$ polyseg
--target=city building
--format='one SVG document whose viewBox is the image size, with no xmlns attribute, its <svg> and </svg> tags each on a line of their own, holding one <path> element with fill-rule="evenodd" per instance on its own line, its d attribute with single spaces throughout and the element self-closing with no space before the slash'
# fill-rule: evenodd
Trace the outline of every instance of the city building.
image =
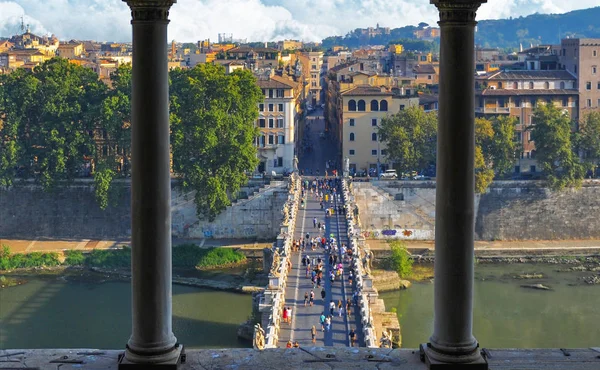
<svg viewBox="0 0 600 370">
<path fill-rule="evenodd" d="M 271 75 L 269 76 L 259 76 L 257 82 L 264 95 L 264 102 L 259 104 L 259 117 L 256 124 L 260 132 L 256 142 L 260 162 L 257 169 L 259 173 L 271 174 L 273 171 L 278 174 L 294 170 L 294 158 L 296 154 L 297 128 L 297 121 L 302 117 L 299 113 L 301 102 L 301 84 L 284 77 Z"/>
<path fill-rule="evenodd" d="M 277 43 L 277 45 L 278 49 L 282 51 L 287 50 L 295 50 L 302 49 L 304 45 L 302 41 L 294 40 L 282 40 Z"/>
<path fill-rule="evenodd" d="M 531 132 L 529 128 L 532 124 L 533 111 L 538 104 L 553 104 L 559 107 L 575 121 L 579 118 L 578 107 L 579 94 L 576 77 L 567 70 L 543 70 L 525 71 L 500 71 L 484 77 L 477 77 L 475 84 L 476 89 L 475 106 L 476 117 L 488 117 L 503 115 L 517 117 L 517 124 L 515 128 L 517 141 L 522 145 L 519 161 L 515 165 L 514 173 L 537 172 L 537 164 L 535 160 L 535 144 L 531 139 Z"/>
<path fill-rule="evenodd" d="M 61 43 L 58 47 L 57 52 L 56 50 L 56 55 L 63 58 L 72 59 L 77 58 L 83 54 L 85 50 L 82 42 L 71 41 L 67 43 Z"/>
<path fill-rule="evenodd" d="M 309 88 L 308 103 L 314 106 L 322 104 L 324 100 L 321 87 L 322 86 L 321 75 L 323 63 L 323 57 L 324 53 L 320 51 L 316 52 L 308 52 L 304 53 L 309 60 L 309 74 L 310 72 L 308 83 Z"/>
<path fill-rule="evenodd" d="M 281 57 L 281 53 L 279 50 L 265 47 L 259 47 L 239 46 L 227 50 L 223 50 L 218 53 L 216 57 L 216 61 L 223 60 L 239 60 L 243 61 L 248 65 L 250 69 L 270 67 L 271 68 L 277 68 Z"/>
<path fill-rule="evenodd" d="M 390 115 L 398 112 L 408 107 L 419 105 L 419 98 L 413 95 L 406 95 L 404 89 L 393 89 L 380 86 L 358 85 L 341 93 L 341 113 L 340 122 L 342 141 L 342 157 L 349 157 L 350 173 L 354 174 L 367 172 L 372 175 L 376 175 L 378 170 L 383 171 L 389 168 L 391 164 L 386 159 L 386 146 L 380 142 L 378 133 L 382 119 Z"/>
<path fill-rule="evenodd" d="M 440 37 L 440 28 L 432 27 L 427 27 L 427 28 L 414 31 L 413 34 L 417 39 L 432 40 Z"/>
<path fill-rule="evenodd" d="M 578 38 L 576 39 L 562 39 L 560 47 L 559 58 L 561 68 L 572 73 L 577 78 L 579 94 L 579 106 L 578 117 L 582 120 L 590 111 L 600 111 L 600 39 L 588 39 Z"/>
</svg>

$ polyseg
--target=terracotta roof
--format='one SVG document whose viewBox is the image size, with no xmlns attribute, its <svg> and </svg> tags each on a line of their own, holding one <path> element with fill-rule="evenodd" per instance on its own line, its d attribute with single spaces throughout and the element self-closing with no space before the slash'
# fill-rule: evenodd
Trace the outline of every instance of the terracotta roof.
<svg viewBox="0 0 600 370">
<path fill-rule="evenodd" d="M 425 64 L 421 65 L 416 65 L 413 69 L 413 70 L 415 73 L 434 74 L 436 73 L 434 68 L 433 65 L 429 64 Z"/>
<path fill-rule="evenodd" d="M 228 53 L 248 53 L 252 51 L 256 52 L 273 53 L 277 53 L 281 52 L 277 49 L 258 47 L 255 48 L 247 46 L 241 46 L 227 50 Z"/>
<path fill-rule="evenodd" d="M 491 75 L 486 79 L 493 80 L 524 80 L 522 79 L 533 80 L 547 79 L 550 80 L 573 80 L 577 78 L 569 72 L 565 70 L 523 70 L 521 71 L 501 71 Z"/>
<path fill-rule="evenodd" d="M 432 94 L 422 94 L 418 96 L 419 98 L 419 104 L 427 104 L 437 102 L 439 101 L 439 99 L 438 95 Z"/>
<path fill-rule="evenodd" d="M 268 79 L 257 79 L 257 83 L 260 88 L 286 89 L 291 89 L 296 87 L 297 83 L 291 80 L 278 76 L 272 76 Z"/>
<path fill-rule="evenodd" d="M 330 69 L 331 72 L 337 72 L 341 70 L 356 64 L 358 64 L 357 62 L 353 61 L 352 62 L 348 62 L 335 66 Z"/>
<path fill-rule="evenodd" d="M 381 87 L 366 85 L 360 85 L 346 91 L 341 94 L 347 96 L 360 96 L 371 95 L 375 96 L 376 95 L 380 96 L 382 95 L 387 96 L 391 96 L 394 94 L 386 89 L 383 92 Z"/>
<path fill-rule="evenodd" d="M 512 89 L 485 89 L 477 92 L 476 91 L 476 95 L 489 96 L 521 96 L 544 95 L 578 95 L 578 90 L 574 89 Z"/>
<path fill-rule="evenodd" d="M 24 55 L 46 55 L 37 49 L 15 49 L 13 50 L 12 50 L 5 52 L 9 54 Z"/>
</svg>

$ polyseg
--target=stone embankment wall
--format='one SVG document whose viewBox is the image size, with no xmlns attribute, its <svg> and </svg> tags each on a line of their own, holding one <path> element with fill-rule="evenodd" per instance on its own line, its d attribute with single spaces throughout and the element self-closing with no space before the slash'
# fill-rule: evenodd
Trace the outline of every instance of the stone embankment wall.
<svg viewBox="0 0 600 370">
<path fill-rule="evenodd" d="M 285 301 L 285 293 L 288 277 L 289 268 L 291 264 L 291 248 L 297 217 L 298 208 L 300 200 L 301 182 L 299 176 L 295 175 L 289 178 L 289 183 L 285 205 L 281 207 L 288 214 L 277 225 L 279 232 L 272 248 L 265 249 L 263 262 L 265 270 L 268 274 L 269 282 L 264 291 L 259 294 L 258 314 L 261 326 L 264 331 L 265 343 L 265 348 L 277 348 L 278 344 L 282 314 Z"/>
<path fill-rule="evenodd" d="M 117 240 L 130 238 L 130 213 L 131 191 L 129 181 L 118 181 L 114 184 L 119 190 L 113 204 L 105 210 L 101 210 L 95 200 L 93 184 L 90 180 L 79 180 L 72 184 L 59 188 L 52 192 L 44 192 L 38 185 L 28 184 L 8 189 L 0 189 L 0 238 L 31 239 L 37 238 Z M 280 231 L 278 225 L 282 218 L 282 209 L 287 197 L 288 193 L 284 182 L 272 182 L 268 185 L 250 184 L 242 189 L 249 195 L 248 199 L 239 199 L 218 216 L 214 222 L 198 220 L 192 193 L 184 193 L 172 184 L 172 236 L 182 239 L 189 238 L 245 238 L 274 239 Z"/>
<path fill-rule="evenodd" d="M 475 196 L 475 239 L 480 240 L 522 240 L 585 239 L 600 238 L 600 191 L 600 182 L 596 180 L 589 180 L 579 189 L 567 189 L 556 192 L 544 187 L 543 182 L 533 181 L 498 181 L 493 183 L 485 194 Z M 353 191 L 359 211 L 359 218 L 363 236 L 367 238 L 418 240 L 434 240 L 435 204 L 435 182 L 427 181 L 374 181 L 370 183 L 355 182 Z"/>
<path fill-rule="evenodd" d="M 350 190 L 346 181 L 342 183 L 344 202 L 346 210 L 346 217 L 349 245 L 353 252 L 354 277 L 356 275 L 356 288 L 359 296 L 357 311 L 361 320 L 365 345 L 370 348 L 379 348 L 380 344 L 376 333 L 384 331 L 392 333 L 392 341 L 397 344 L 400 343 L 400 328 L 397 316 L 386 314 L 384 301 L 378 298 L 378 291 L 374 286 L 373 277 L 370 270 L 370 261 L 372 258 L 360 229 L 356 223 L 356 218 L 351 210 L 356 206 L 355 199 Z M 374 316 L 378 318 L 382 316 L 386 316 L 386 325 L 382 325 L 382 320 L 376 320 Z"/>
</svg>

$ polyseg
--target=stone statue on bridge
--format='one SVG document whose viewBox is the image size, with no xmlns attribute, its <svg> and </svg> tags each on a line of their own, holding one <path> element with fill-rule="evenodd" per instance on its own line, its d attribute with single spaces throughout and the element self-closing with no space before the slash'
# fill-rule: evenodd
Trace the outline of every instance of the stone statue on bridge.
<svg viewBox="0 0 600 370">
<path fill-rule="evenodd" d="M 363 265 L 363 269 L 364 269 L 367 275 L 371 275 L 372 263 L 373 257 L 373 253 L 371 250 L 367 249 L 365 250 L 364 251 L 364 256 L 362 260 Z"/>
<path fill-rule="evenodd" d="M 265 336 L 265 332 L 263 328 L 261 327 L 260 323 L 257 323 L 254 327 L 253 347 L 254 349 L 263 350 L 265 349 L 265 340 L 266 340 Z"/>
<path fill-rule="evenodd" d="M 380 340 L 380 348 L 392 348 L 392 331 L 382 330 L 382 337 Z"/>
<path fill-rule="evenodd" d="M 283 212 L 283 224 L 284 226 L 288 226 L 289 224 L 289 208 L 287 203 L 285 203 L 283 209 L 282 214 Z"/>
<path fill-rule="evenodd" d="M 273 261 L 272 266 L 270 272 L 273 276 L 278 277 L 280 276 L 279 267 L 281 262 L 280 259 L 280 255 L 277 249 L 276 248 L 273 254 Z"/>
<path fill-rule="evenodd" d="M 350 161 L 348 156 L 347 155 L 344 159 L 344 173 L 346 177 L 349 176 L 350 165 Z"/>
</svg>

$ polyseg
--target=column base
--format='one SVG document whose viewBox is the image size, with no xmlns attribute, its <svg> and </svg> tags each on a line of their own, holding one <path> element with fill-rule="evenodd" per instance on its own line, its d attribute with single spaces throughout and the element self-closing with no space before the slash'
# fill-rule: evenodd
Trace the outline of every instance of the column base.
<svg viewBox="0 0 600 370">
<path fill-rule="evenodd" d="M 176 347 L 172 350 L 175 352 L 170 360 L 159 362 L 150 363 L 148 362 L 132 362 L 126 358 L 125 352 L 118 356 L 118 370 L 137 370 L 141 369 L 154 370 L 175 370 L 179 369 L 180 365 L 186 363 L 186 356 L 184 346 L 180 344 L 176 344 Z"/>
<path fill-rule="evenodd" d="M 427 364 L 429 370 L 460 370 L 464 369 L 471 370 L 488 370 L 488 363 L 477 349 L 473 354 L 464 356 L 453 356 L 441 354 L 433 350 L 429 343 L 419 345 L 420 353 L 420 357 L 421 361 Z M 444 357 L 448 358 L 444 362 Z"/>
</svg>

